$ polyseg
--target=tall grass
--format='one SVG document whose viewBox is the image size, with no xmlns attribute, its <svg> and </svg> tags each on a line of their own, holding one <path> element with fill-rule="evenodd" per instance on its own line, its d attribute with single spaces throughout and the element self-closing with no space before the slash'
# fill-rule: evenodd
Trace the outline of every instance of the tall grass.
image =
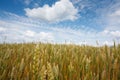
<svg viewBox="0 0 120 80">
<path fill-rule="evenodd" d="M 26 44 L 7 44 L 3 43 L 5 44 L 0 44 L 0 80 L 120 80 L 120 45 L 116 46 L 115 43 L 113 47 L 110 47 L 106 46 L 100 47 L 85 46 L 69 45 L 62 45 L 54 44 L 56 45 L 50 44 L 41 44 L 43 43 L 36 44 L 32 43 Z"/>
</svg>

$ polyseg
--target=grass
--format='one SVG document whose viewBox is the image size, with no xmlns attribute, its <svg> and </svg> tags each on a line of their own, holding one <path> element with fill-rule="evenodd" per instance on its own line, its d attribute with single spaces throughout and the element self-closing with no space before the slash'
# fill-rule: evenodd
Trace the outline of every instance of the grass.
<svg viewBox="0 0 120 80">
<path fill-rule="evenodd" d="M 115 46 L 115 43 L 113 47 L 104 46 L 102 47 L 94 47 L 85 45 L 81 46 L 73 45 L 68 45 L 62 44 L 64 45 L 52 44 L 45 44 L 41 43 L 37 44 L 33 43 L 15 44 L 7 44 L 3 43 L 5 44 L 0 44 L 0 80 L 120 80 L 120 45 Z"/>
</svg>

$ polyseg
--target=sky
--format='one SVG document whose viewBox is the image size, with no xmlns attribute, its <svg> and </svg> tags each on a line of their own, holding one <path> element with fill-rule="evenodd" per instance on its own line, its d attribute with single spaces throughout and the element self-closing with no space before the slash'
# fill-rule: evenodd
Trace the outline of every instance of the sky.
<svg viewBox="0 0 120 80">
<path fill-rule="evenodd" d="M 117 42 L 115 43 L 120 43 L 120 15 L 120 0 L 0 0 L 0 43 L 6 42 L 8 43 L 12 43 L 33 42 L 46 42 L 62 44 L 63 43 L 70 44 L 68 43 L 79 44 L 98 45 L 102 45 L 106 44 L 108 45 L 112 45 L 115 40 Z"/>
</svg>

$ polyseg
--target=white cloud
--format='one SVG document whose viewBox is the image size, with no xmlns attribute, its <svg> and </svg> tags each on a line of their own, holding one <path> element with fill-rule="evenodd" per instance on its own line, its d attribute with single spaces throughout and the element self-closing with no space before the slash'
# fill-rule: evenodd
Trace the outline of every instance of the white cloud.
<svg viewBox="0 0 120 80">
<path fill-rule="evenodd" d="M 27 6 L 28 5 L 33 1 L 31 0 L 24 0 L 24 2 Z"/>
<path fill-rule="evenodd" d="M 115 37 L 118 38 L 120 38 L 120 31 L 111 31 L 110 34 Z"/>
<path fill-rule="evenodd" d="M 6 28 L 0 27 L 0 32 L 6 31 Z"/>
<path fill-rule="evenodd" d="M 67 20 L 72 20 L 72 21 L 78 18 L 77 14 L 78 16 L 78 10 L 73 6 L 72 2 L 71 2 L 68 0 L 61 0 L 55 3 L 55 4 L 50 7 L 49 5 L 44 5 L 43 7 L 33 8 L 34 9 L 26 8 L 25 11 L 27 16 L 33 18 L 38 19 L 42 21 L 53 22 L 57 22 Z"/>
<path fill-rule="evenodd" d="M 99 9 L 101 10 L 96 10 L 99 12 L 96 12 L 100 15 L 99 16 L 98 22 L 102 22 L 99 24 L 104 27 L 102 27 L 103 31 L 100 31 L 104 33 L 100 33 L 104 36 L 105 35 L 106 36 L 106 40 L 102 42 L 105 44 L 106 43 L 107 44 L 111 44 L 112 43 L 113 45 L 113 41 L 114 39 L 117 43 L 119 39 L 120 41 L 120 25 L 119 27 L 120 23 L 120 0 L 116 0 L 114 3 L 114 1 L 110 1 L 110 2 L 106 7 Z"/>
<path fill-rule="evenodd" d="M 28 29 L 25 33 L 26 36 L 31 37 L 35 36 L 35 32 L 29 30 Z"/>
<path fill-rule="evenodd" d="M 70 0 L 74 3 L 72 4 L 76 4 L 82 1 L 83 0 Z"/>
<path fill-rule="evenodd" d="M 39 7 L 39 4 L 38 3 L 34 3 L 34 7 L 37 8 Z"/>
<path fill-rule="evenodd" d="M 100 16 L 101 23 L 102 21 L 104 28 L 103 26 L 104 30 L 115 30 L 113 31 L 118 30 L 120 30 L 120 26 L 119 28 L 120 22 L 120 0 L 118 0 L 114 1 L 116 2 L 112 1 L 108 4 L 109 5 L 104 8 L 101 8 L 100 12 L 98 9 L 98 13 L 102 15 L 98 15 Z M 99 22 L 100 22 L 100 21 L 99 20 Z"/>
<path fill-rule="evenodd" d="M 53 34 L 49 32 L 40 32 L 39 34 L 38 32 L 38 37 L 39 35 L 40 39 L 47 40 L 48 39 L 49 40 L 53 40 L 54 38 Z"/>
<path fill-rule="evenodd" d="M 61 25 L 63 27 L 60 27 L 60 25 L 57 25 L 53 26 L 48 24 L 44 24 L 44 25 L 39 22 L 39 21 L 27 18 L 26 18 L 12 14 L 8 14 L 7 16 L 11 17 L 11 19 L 9 18 L 11 20 L 0 20 L 0 26 L 1 30 L 5 30 L 3 28 L 7 29 L 6 30 L 5 32 L 0 33 L 0 42 L 4 41 L 4 39 L 2 38 L 7 37 L 6 42 L 12 42 L 10 43 L 17 42 L 31 42 L 35 41 L 35 42 L 37 41 L 46 42 L 44 41 L 48 42 L 61 43 L 65 43 L 66 40 L 66 44 L 67 43 L 71 42 L 69 43 L 79 44 L 83 44 L 96 45 L 96 41 L 99 40 L 99 43 L 102 44 L 106 41 L 112 42 L 113 38 L 113 36 L 109 36 L 107 33 L 110 33 L 110 31 L 103 31 L 106 32 L 106 34 L 104 33 L 99 33 L 98 31 L 98 33 L 90 28 L 84 27 L 81 29 L 77 27 L 81 27 L 79 26 L 73 26 L 72 24 L 72 27 L 74 27 L 74 29 L 71 28 L 71 25 L 67 24 L 69 25 Z M 116 32 L 111 32 L 111 35 L 115 35 L 115 33 L 117 34 L 120 32 L 114 31 Z"/>
<path fill-rule="evenodd" d="M 22 42 L 26 41 L 26 42 L 41 41 L 46 41 L 50 42 L 50 41 L 54 40 L 54 34 L 50 31 L 45 32 L 43 27 L 42 29 L 40 26 L 40 25 L 33 24 L 31 23 L 33 25 L 29 25 L 29 18 L 28 21 L 24 22 L 14 21 L 1 21 L 0 19 L 0 26 L 1 24 L 0 29 L 0 37 L 4 42 L 3 38 L 6 37 L 6 42 Z M 39 26 L 39 31 L 36 31 L 37 26 Z"/>
<path fill-rule="evenodd" d="M 109 16 L 116 17 L 120 16 L 120 9 L 119 9 L 115 11 Z"/>
<path fill-rule="evenodd" d="M 103 34 L 110 36 L 112 36 L 112 38 L 120 38 L 120 31 L 116 30 L 105 30 L 104 29 Z"/>
<path fill-rule="evenodd" d="M 112 12 L 108 13 L 107 19 L 108 23 L 108 25 L 111 25 L 111 27 L 116 27 L 114 26 L 120 27 L 117 25 L 120 25 L 120 9 L 117 9 Z"/>
<path fill-rule="evenodd" d="M 43 41 L 49 41 L 54 40 L 54 36 L 53 33 L 49 32 L 45 32 L 41 31 L 42 32 L 37 32 L 30 30 L 25 31 L 23 34 L 25 37 L 31 38 L 31 40 L 33 40 L 40 41 L 38 40 Z"/>
</svg>

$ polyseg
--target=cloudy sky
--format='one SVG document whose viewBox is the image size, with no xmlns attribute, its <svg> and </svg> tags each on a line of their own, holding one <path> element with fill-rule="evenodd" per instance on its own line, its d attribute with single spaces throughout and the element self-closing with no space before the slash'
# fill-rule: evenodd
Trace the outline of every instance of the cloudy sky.
<svg viewBox="0 0 120 80">
<path fill-rule="evenodd" d="M 6 42 L 12 43 L 17 42 L 32 42 L 36 41 L 58 43 L 65 43 L 83 44 L 96 45 L 96 41 L 98 41 L 99 45 L 108 44 L 108 45 L 112 45 L 114 40 L 119 43 L 120 37 L 120 0 L 0 0 L 0 41 L 1 43 L 5 41 Z"/>
</svg>

